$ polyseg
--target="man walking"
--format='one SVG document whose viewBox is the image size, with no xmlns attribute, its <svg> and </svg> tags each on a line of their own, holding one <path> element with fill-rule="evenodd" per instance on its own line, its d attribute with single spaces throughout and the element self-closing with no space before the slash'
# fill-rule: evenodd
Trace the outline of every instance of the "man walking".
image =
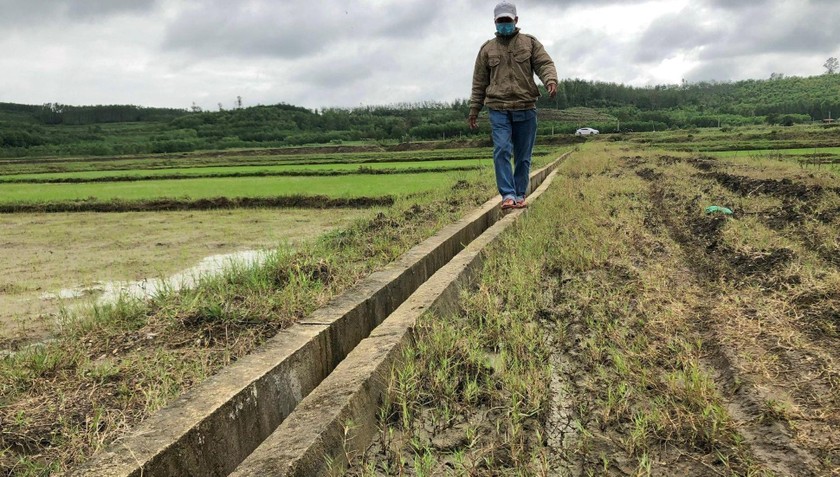
<svg viewBox="0 0 840 477">
<path fill-rule="evenodd" d="M 494 162 L 497 185 L 502 198 L 502 209 L 526 207 L 525 196 L 529 181 L 531 156 L 536 136 L 537 121 L 536 104 L 539 93 L 533 75 L 537 74 L 552 98 L 556 95 L 558 79 L 554 63 L 540 42 L 532 36 L 520 32 L 515 4 L 503 2 L 495 6 L 496 37 L 486 42 L 480 49 L 475 65 L 470 105 L 469 126 L 473 129 L 477 128 L 477 115 L 485 104 L 488 108 L 494 146 Z M 515 168 L 511 168 L 511 156 L 513 156 Z"/>
</svg>

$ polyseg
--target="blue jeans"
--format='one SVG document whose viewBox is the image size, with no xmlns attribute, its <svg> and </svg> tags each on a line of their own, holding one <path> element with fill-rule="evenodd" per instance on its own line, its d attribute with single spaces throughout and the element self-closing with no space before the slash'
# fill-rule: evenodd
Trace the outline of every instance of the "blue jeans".
<svg viewBox="0 0 840 477">
<path fill-rule="evenodd" d="M 503 199 L 524 200 L 528 188 L 531 159 L 532 152 L 536 137 L 537 123 L 536 109 L 507 111 L 489 109 L 489 116 L 494 146 L 494 161 L 495 173 L 498 190 Z M 511 155 L 514 160 L 514 167 L 511 166 Z"/>
</svg>

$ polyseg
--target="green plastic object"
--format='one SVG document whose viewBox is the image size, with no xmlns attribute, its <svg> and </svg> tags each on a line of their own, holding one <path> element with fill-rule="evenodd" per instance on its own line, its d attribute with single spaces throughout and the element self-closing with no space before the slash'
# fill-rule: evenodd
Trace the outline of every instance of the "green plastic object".
<svg viewBox="0 0 840 477">
<path fill-rule="evenodd" d="M 732 215 L 733 211 L 730 209 L 725 207 L 715 206 L 710 206 L 705 209 L 706 214 L 711 214 L 716 212 L 720 212 L 726 215 Z"/>
</svg>

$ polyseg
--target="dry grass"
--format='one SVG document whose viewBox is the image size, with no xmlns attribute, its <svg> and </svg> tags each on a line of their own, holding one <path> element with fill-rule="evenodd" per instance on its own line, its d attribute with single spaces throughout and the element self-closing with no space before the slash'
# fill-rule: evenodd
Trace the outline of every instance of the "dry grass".
<svg viewBox="0 0 840 477">
<path fill-rule="evenodd" d="M 390 403 L 382 409 L 382 437 L 352 471 L 357 475 L 559 475 L 818 476 L 840 474 L 837 328 L 840 310 L 838 266 L 825 251 L 837 246 L 838 178 L 828 175 L 804 173 L 777 161 L 727 163 L 679 153 L 671 155 L 594 142 L 563 165 L 560 176 L 511 235 L 493 250 L 478 290 L 464 298 L 463 314 L 453 317 L 427 317 L 417 336 L 417 346 L 394 373 Z M 732 217 L 704 214 L 708 205 L 723 205 L 736 210 Z M 525 341 L 531 345 L 527 353 L 516 352 Z"/>
</svg>

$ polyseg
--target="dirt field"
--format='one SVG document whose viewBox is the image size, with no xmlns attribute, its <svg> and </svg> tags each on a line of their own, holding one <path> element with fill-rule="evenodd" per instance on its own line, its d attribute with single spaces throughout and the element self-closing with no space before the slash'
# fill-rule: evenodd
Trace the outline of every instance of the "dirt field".
<svg viewBox="0 0 840 477">
<path fill-rule="evenodd" d="M 375 211 L 355 209 L 329 210 L 258 210 L 245 210 L 98 214 L 94 213 L 0 215 L 3 254 L 0 258 L 0 349 L 7 349 L 48 336 L 61 307 L 86 300 L 63 300 L 44 298 L 44 294 L 54 294 L 63 289 L 91 287 L 101 282 L 133 280 L 164 277 L 194 265 L 204 257 L 243 250 L 272 249 L 285 242 L 291 243 L 318 235 Z"/>
<path fill-rule="evenodd" d="M 694 156 L 654 154 L 620 155 L 611 174 L 622 181 L 634 173 L 644 184 L 626 191 L 612 186 L 604 204 L 619 219 L 612 224 L 633 245 L 583 274 L 567 274 L 554 310 L 569 321 L 564 343 L 569 347 L 559 356 L 569 366 L 561 380 L 569 390 L 565 404 L 594 411 L 575 417 L 587 425 L 574 446 L 578 469 L 601 465 L 608 475 L 633 475 L 642 470 L 658 475 L 756 475 L 801 476 L 836 475 L 840 470 L 840 372 L 837 362 L 840 318 L 840 219 L 840 200 L 837 177 L 813 175 L 781 162 L 726 162 Z M 611 343 L 621 351 L 592 359 L 591 342 Z M 722 205 L 734 210 L 734 216 L 704 213 L 705 206 Z M 614 406 L 605 407 L 611 396 L 603 390 L 615 390 Z M 590 290 L 594 287 L 596 295 L 576 293 L 576 289 Z M 624 374 L 619 362 L 630 364 Z"/>
<path fill-rule="evenodd" d="M 549 192 L 533 208 L 514 236 L 491 255 L 491 269 L 503 261 L 503 270 L 486 271 L 477 292 L 466 298 L 462 317 L 430 318 L 419 327 L 417 344 L 403 368 L 395 370 L 388 402 L 382 413 L 382 436 L 364 456 L 357 456 L 351 475 L 398 475 L 821 476 L 840 475 L 840 365 L 840 178 L 824 171 L 803 170 L 796 163 L 774 160 L 717 160 L 694 154 L 674 154 L 601 142 L 588 145 L 565 164 Z M 731 208 L 733 215 L 704 212 L 713 205 Z"/>
</svg>

